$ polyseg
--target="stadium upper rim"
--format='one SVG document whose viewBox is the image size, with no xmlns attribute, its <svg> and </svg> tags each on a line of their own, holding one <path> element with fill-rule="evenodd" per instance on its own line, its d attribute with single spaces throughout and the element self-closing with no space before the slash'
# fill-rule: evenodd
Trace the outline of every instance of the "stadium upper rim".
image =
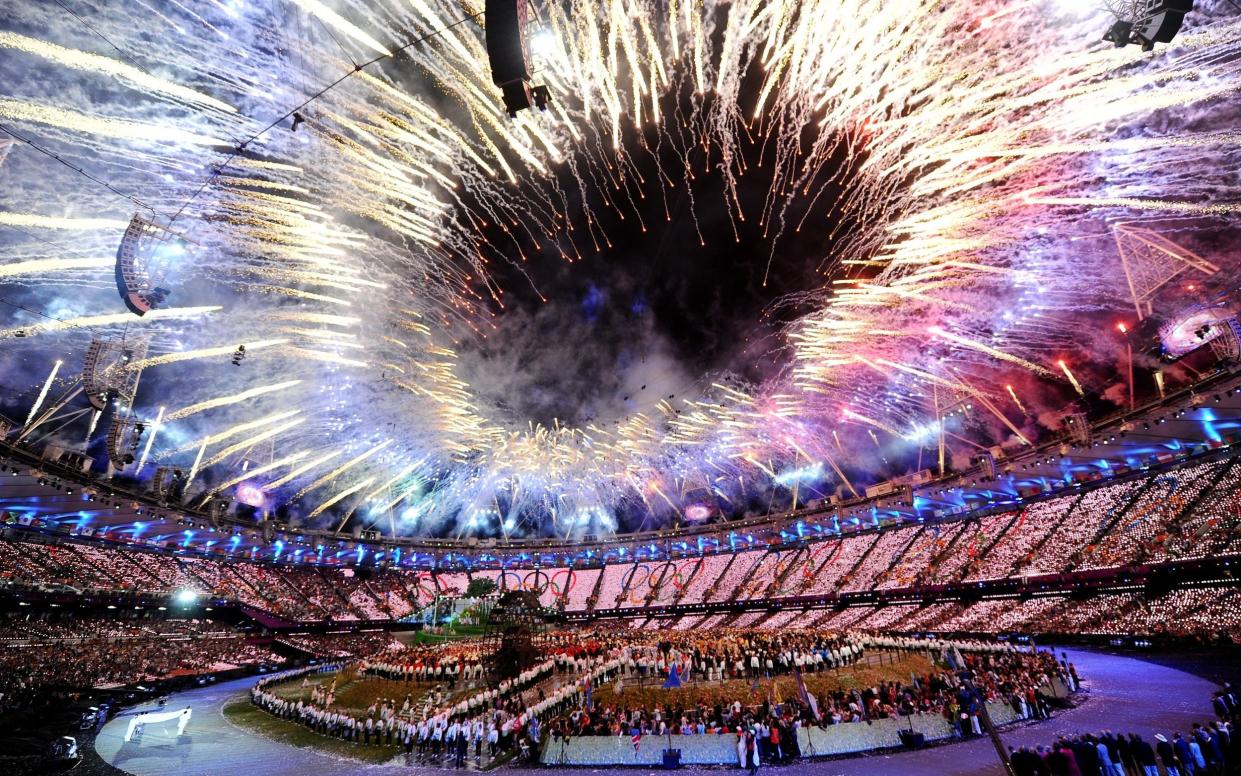
<svg viewBox="0 0 1241 776">
<path fill-rule="evenodd" d="M 747 549 L 774 549 L 871 530 L 974 516 L 1061 495 L 1069 489 L 1198 458 L 1234 455 L 1241 442 L 1241 368 L 1222 369 L 1153 403 L 1095 420 L 1086 432 L 1070 431 L 1018 456 L 984 460 L 970 469 L 936 478 L 929 470 L 869 487 L 862 498 L 832 499 L 792 512 L 690 527 L 574 539 L 432 539 L 375 535 L 359 538 L 330 532 L 295 528 L 269 521 L 260 524 L 159 503 L 145 494 L 110 487 L 71 468 L 43 460 L 41 451 L 7 443 L 0 446 L 0 495 L 4 527 L 185 555 L 304 564 L 452 569 L 502 567 L 509 563 L 580 567 L 621 560 L 660 561 Z"/>
</svg>

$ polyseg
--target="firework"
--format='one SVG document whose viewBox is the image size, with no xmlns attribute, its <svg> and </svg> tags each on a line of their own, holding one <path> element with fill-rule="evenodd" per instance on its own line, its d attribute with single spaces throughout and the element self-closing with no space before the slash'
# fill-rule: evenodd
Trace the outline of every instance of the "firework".
<svg viewBox="0 0 1241 776">
<path fill-rule="evenodd" d="M 0 270 L 42 316 L 11 310 L 0 339 L 28 363 L 31 393 L 46 368 L 29 347 L 79 354 L 94 336 L 150 337 L 149 353 L 126 367 L 146 375 L 133 410 L 144 418 L 159 413 L 141 458 L 213 470 L 205 499 L 251 477 L 282 501 L 317 499 L 302 521 L 342 529 L 363 503 L 371 522 L 416 497 L 416 531 L 505 535 L 578 531 L 564 516 L 627 511 L 657 522 L 682 512 L 703 491 L 740 512 L 752 492 L 801 499 L 802 478 L 782 475 L 812 470 L 822 491 L 854 489 L 840 463 L 915 451 L 942 428 L 941 403 L 971 402 L 989 426 L 973 444 L 1031 440 L 1040 406 L 1036 385 L 1085 393 L 1062 354 L 1080 370 L 1092 354 L 1079 352 L 1078 321 L 1100 311 L 1125 308 L 1106 223 L 1156 215 L 1183 217 L 1195 230 L 1237 219 L 1226 171 L 1241 163 L 1241 138 L 1208 115 L 1240 87 L 1241 20 L 1203 8 L 1175 46 L 1153 57 L 1093 42 L 1099 21 L 1051 17 L 1045 4 L 929 0 L 577 0 L 540 9 L 554 42 L 537 65 L 554 96 L 549 112 L 508 120 L 491 80 L 481 28 L 448 0 L 295 0 L 299 34 L 289 35 L 288 8 L 215 4 L 193 10 L 102 4 L 87 21 L 122 50 L 141 51 L 142 68 L 86 48 L 97 40 L 15 3 L 0 34 L 0 119 L 44 151 L 20 144 L 0 151 Z M 572 264 L 586 252 L 608 251 L 607 214 L 647 228 L 640 201 L 672 202 L 684 191 L 692 202 L 684 217 L 715 212 L 759 225 L 774 243 L 790 233 L 821 234 L 823 283 L 796 298 L 805 312 L 781 333 L 785 363 L 761 385 L 707 375 L 700 392 L 576 427 L 514 420 L 467 381 L 458 352 L 492 331 L 506 291 L 491 277 L 496 261 L 523 266 L 533 245 Z M 102 273 L 136 207 L 184 236 L 188 250 L 158 256 L 177 307 L 125 314 Z M 775 171 L 767 203 L 742 213 L 738 197 L 751 143 L 761 148 L 761 166 Z M 653 139 L 686 163 L 651 180 L 638 172 Z M 826 221 L 795 214 L 798 203 L 849 183 Z M 719 175 L 724 201 L 698 201 L 695 181 Z M 1020 427 L 1001 412 L 1009 398 L 1030 425 Z M 1236 270 L 1236 256 L 1210 257 L 1227 273 Z M 44 383 L 30 417 L 42 407 L 56 371 Z"/>
<path fill-rule="evenodd" d="M 52 369 L 49 373 L 32 406 L 23 427 L 28 427 L 33 422 L 46 398 L 51 387 L 62 365 L 63 361 L 57 360 L 54 364 Z"/>
</svg>

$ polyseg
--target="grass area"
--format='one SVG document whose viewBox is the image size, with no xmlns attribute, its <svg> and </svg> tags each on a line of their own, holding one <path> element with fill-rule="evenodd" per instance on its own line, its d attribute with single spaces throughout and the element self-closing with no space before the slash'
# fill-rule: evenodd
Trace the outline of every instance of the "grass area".
<svg viewBox="0 0 1241 776">
<path fill-rule="evenodd" d="M 424 630 L 415 632 L 412 640 L 412 644 L 437 644 L 451 641 L 478 637 L 486 634 L 486 627 L 482 625 L 448 625 L 443 633 L 430 633 Z"/>
<path fill-rule="evenodd" d="M 347 742 L 331 737 L 320 735 L 299 724 L 272 716 L 254 706 L 246 698 L 226 703 L 222 711 L 228 721 L 255 734 L 276 742 L 301 748 L 309 748 L 371 764 L 381 764 L 390 761 L 402 751 L 398 746 L 370 746 Z"/>
<path fill-rule="evenodd" d="M 357 674 L 354 670 L 315 675 L 304 689 L 300 679 L 269 686 L 268 691 L 288 700 L 309 700 L 311 689 L 317 686 L 327 688 L 335 678 L 337 683 L 335 695 L 334 709 L 363 713 L 379 699 L 392 699 L 400 706 L 407 694 L 412 696 L 413 701 L 419 702 L 425 694 L 434 688 L 435 684 L 427 683 L 393 681 Z"/>
<path fill-rule="evenodd" d="M 662 679 L 648 678 L 644 684 L 633 678 L 625 679 L 622 694 L 614 693 L 615 682 L 594 691 L 594 700 L 598 703 L 649 707 L 675 705 L 693 706 L 701 701 L 709 705 L 730 703 L 738 698 L 745 704 L 759 704 L 771 698 L 778 701 L 796 699 L 799 695 L 795 679 L 788 676 L 762 680 L 741 679 L 707 683 L 696 674 L 693 682 L 676 689 L 662 690 Z M 873 686 L 882 681 L 908 682 L 911 672 L 921 675 L 932 670 L 933 664 L 924 655 L 910 654 L 894 658 L 894 662 L 883 664 L 860 664 L 836 670 L 802 674 L 808 690 L 817 696 L 825 692 L 846 691 Z"/>
</svg>

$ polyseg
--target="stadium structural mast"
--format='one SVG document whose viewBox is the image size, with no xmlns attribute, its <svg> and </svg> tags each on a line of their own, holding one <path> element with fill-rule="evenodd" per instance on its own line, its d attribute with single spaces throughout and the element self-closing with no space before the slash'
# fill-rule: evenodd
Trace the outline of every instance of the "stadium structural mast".
<svg viewBox="0 0 1241 776">
<path fill-rule="evenodd" d="M 1153 313 L 1153 301 L 1158 291 L 1187 270 L 1194 270 L 1208 277 L 1219 271 L 1219 267 L 1152 230 L 1140 228 L 1124 223 L 1113 225 L 1113 234 L 1139 322 Z"/>
</svg>

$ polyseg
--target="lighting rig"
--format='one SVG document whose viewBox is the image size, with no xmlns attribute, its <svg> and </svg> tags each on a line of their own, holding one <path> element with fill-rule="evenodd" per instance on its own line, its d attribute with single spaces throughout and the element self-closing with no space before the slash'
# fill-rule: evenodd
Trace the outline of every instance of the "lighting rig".
<svg viewBox="0 0 1241 776">
<path fill-rule="evenodd" d="M 129 310 L 140 317 L 149 311 L 163 306 L 172 291 L 164 286 L 171 267 L 186 253 L 188 242 L 184 237 L 139 214 L 135 214 L 126 230 L 118 247 L 115 266 L 115 278 L 119 294 Z"/>
<path fill-rule="evenodd" d="M 1140 45 L 1143 51 L 1152 51 L 1156 43 L 1169 43 L 1179 31 L 1186 15 L 1193 7 L 1193 0 L 1106 0 L 1105 4 L 1115 17 L 1114 23 L 1103 36 L 1103 40 L 1112 43 L 1119 48 L 1132 43 Z"/>
<path fill-rule="evenodd" d="M 546 85 L 532 86 L 527 30 L 529 19 L 535 11 L 528 0 L 485 0 L 486 46 L 494 83 L 501 88 L 505 108 L 511 118 L 515 118 L 518 112 L 533 106 L 545 111 L 550 100 L 550 94 Z"/>
</svg>

